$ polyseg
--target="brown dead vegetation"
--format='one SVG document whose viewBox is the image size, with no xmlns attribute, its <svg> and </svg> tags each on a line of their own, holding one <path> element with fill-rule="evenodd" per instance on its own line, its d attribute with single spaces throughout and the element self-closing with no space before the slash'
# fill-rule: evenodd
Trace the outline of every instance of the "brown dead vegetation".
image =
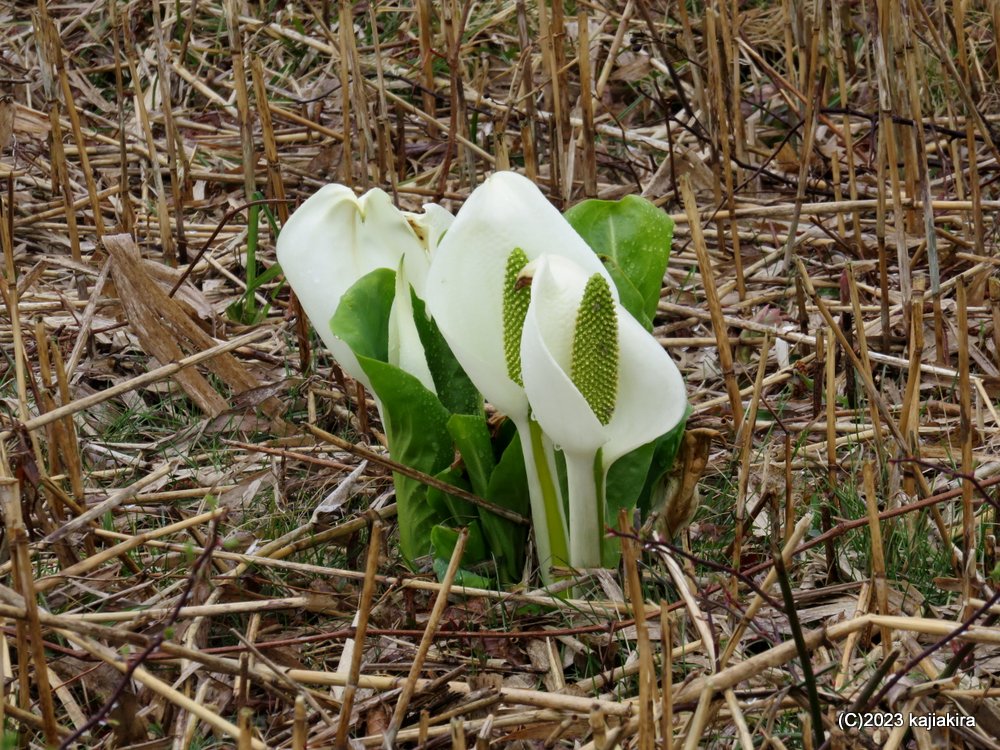
<svg viewBox="0 0 1000 750">
<path fill-rule="evenodd" d="M 396 744 L 429 747 L 818 747 L 998 747 L 999 594 L 995 583 L 1000 373 L 1000 282 L 996 216 L 1000 206 L 1000 3 L 843 1 L 829 3 L 485 2 L 42 1 L 0 5 L 0 161 L 3 318 L 0 322 L 0 493 L 5 529 L 0 587 L 3 746 L 312 748 Z M 455 209 L 488 172 L 512 167 L 534 178 L 561 208 L 587 197 L 648 196 L 678 222 L 655 332 L 686 373 L 694 426 L 717 431 L 686 553 L 643 532 L 627 543 L 624 568 L 578 578 L 587 600 L 556 598 L 540 590 L 464 591 L 403 567 L 393 541 L 391 481 L 372 404 L 310 340 L 284 289 L 255 279 L 274 262 L 271 223 L 246 206 L 260 190 L 279 226 L 296 204 L 328 181 L 387 189 L 404 209 L 435 200 Z M 837 719 L 849 710 L 972 716 L 973 729 L 842 729 Z"/>
</svg>

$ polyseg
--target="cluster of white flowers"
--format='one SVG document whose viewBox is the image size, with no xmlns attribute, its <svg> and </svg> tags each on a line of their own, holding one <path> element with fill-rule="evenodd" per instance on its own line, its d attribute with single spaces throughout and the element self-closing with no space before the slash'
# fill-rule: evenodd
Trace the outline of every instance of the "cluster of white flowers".
<svg viewBox="0 0 1000 750">
<path fill-rule="evenodd" d="M 390 321 L 389 362 L 413 374 L 432 392 L 435 388 L 413 318 L 410 289 L 422 300 L 462 368 L 486 399 L 516 424 L 524 452 L 539 561 L 544 572 L 553 562 L 582 567 L 599 567 L 605 503 L 604 486 L 608 469 L 618 458 L 672 430 L 684 417 L 687 404 L 683 380 L 672 359 L 620 303 L 615 285 L 599 258 L 531 181 L 512 172 L 493 174 L 472 193 L 454 218 L 440 206 L 428 205 L 421 216 L 397 211 L 384 191 L 374 190 L 359 198 L 345 186 L 327 186 L 303 204 L 280 232 L 278 258 L 305 311 L 344 370 L 364 383 L 366 379 L 350 349 L 327 326 L 343 294 L 363 275 L 380 267 L 397 271 L 397 290 Z M 555 471 L 554 448 L 564 452 L 569 500 L 562 502 Z"/>
</svg>

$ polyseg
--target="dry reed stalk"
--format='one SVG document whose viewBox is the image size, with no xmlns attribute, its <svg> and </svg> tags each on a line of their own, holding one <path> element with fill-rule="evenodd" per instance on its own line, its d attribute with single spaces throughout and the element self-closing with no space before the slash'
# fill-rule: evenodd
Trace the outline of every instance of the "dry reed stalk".
<svg viewBox="0 0 1000 750">
<path fill-rule="evenodd" d="M 824 373 L 827 451 L 826 462 L 828 490 L 834 497 L 837 484 L 837 475 L 838 467 L 836 449 L 836 411 L 837 405 L 836 340 L 832 330 L 828 328 L 825 337 L 827 344 L 824 356 Z M 832 565 L 833 561 L 828 559 L 828 564 Z"/>
<path fill-rule="evenodd" d="M 488 164 L 493 166 L 497 158 L 469 139 L 467 135 L 458 131 L 456 127 L 436 121 L 421 110 L 391 91 L 386 90 L 382 92 L 388 100 L 408 113 L 419 119 L 429 122 L 435 122 L 445 135 L 461 145 L 476 157 Z M 408 185 L 398 187 L 398 192 L 438 197 L 461 198 L 466 196 L 439 188 L 434 190 Z M 375 84 L 364 80 L 364 84 L 374 88 Z"/>
<path fill-rule="evenodd" d="M 655 727 L 653 719 L 653 708 L 655 700 L 655 687 L 656 677 L 651 644 L 645 614 L 645 604 L 638 565 L 639 551 L 637 542 L 632 537 L 622 537 L 621 542 L 627 592 L 631 602 L 636 621 L 639 668 L 639 729 L 637 749 L 642 750 L 653 750 L 655 737 Z M 625 508 L 619 511 L 619 528 L 626 532 L 631 526 L 629 515 Z"/>
<path fill-rule="evenodd" d="M 623 43 L 625 34 L 628 30 L 630 21 L 635 9 L 635 0 L 628 0 L 622 12 L 604 62 L 594 88 L 594 94 L 597 101 L 602 98 Z"/>
<path fill-rule="evenodd" d="M 538 14 L 538 34 L 540 41 L 543 68 L 546 74 L 546 82 L 543 89 L 545 96 L 545 108 L 554 114 L 549 124 L 553 135 L 550 146 L 548 184 L 551 195 L 558 196 L 560 200 L 565 200 L 562 184 L 562 175 L 566 165 L 566 151 L 564 141 L 562 102 L 560 91 L 560 83 L 564 80 L 561 76 L 556 58 L 556 46 L 555 33 L 546 3 L 535 6 Z"/>
<path fill-rule="evenodd" d="M 743 614 L 740 621 L 735 628 L 719 661 L 720 668 L 726 668 L 734 655 L 743 634 L 765 602 L 760 593 L 756 593 L 749 606 Z M 783 561 L 789 565 L 801 540 L 810 529 L 813 521 L 813 513 L 806 513 L 793 528 L 784 543 L 781 552 Z M 766 593 L 773 587 L 777 580 L 777 572 L 772 568 L 761 585 L 760 590 Z"/>
<path fill-rule="evenodd" d="M 464 552 L 469 533 L 467 528 L 463 528 L 458 537 L 440 590 L 430 614 L 421 640 L 408 675 L 402 686 L 402 691 L 394 709 L 390 722 L 385 731 L 384 747 L 388 750 L 392 750 L 410 701 L 416 689 L 418 675 L 422 671 L 424 662 L 448 600 L 448 596 Z"/>
<path fill-rule="evenodd" d="M 950 74 L 966 108 L 967 114 L 965 125 L 965 131 L 969 173 L 968 183 L 971 201 L 977 205 L 981 200 L 977 153 L 976 130 L 991 151 L 994 158 L 1000 161 L 1000 151 L 994 142 L 989 127 L 982 118 L 965 81 L 970 81 L 968 55 L 965 37 L 965 7 L 963 3 L 953 3 L 955 44 L 960 70 L 956 67 L 953 59 L 936 28 L 929 30 L 929 37 L 935 52 Z M 978 253 L 982 255 L 984 244 L 984 225 L 982 213 L 978 210 L 973 212 L 974 226 L 974 241 Z M 926 23 L 932 23 L 925 8 L 916 8 Z"/>
<path fill-rule="evenodd" d="M 466 750 L 466 736 L 465 723 L 461 717 L 456 717 L 451 719 L 449 726 L 451 737 L 451 747 L 455 750 Z"/>
<path fill-rule="evenodd" d="M 919 424 L 920 393 L 921 375 L 919 365 L 923 355 L 924 343 L 924 322 L 923 315 L 925 282 L 923 277 L 914 278 L 909 317 L 911 329 L 909 340 L 909 363 L 908 374 L 900 418 L 900 430 L 906 439 L 909 453 L 915 457 L 920 457 Z M 914 472 L 920 471 L 919 467 L 909 465 L 904 468 L 904 490 L 911 495 L 916 494 Z"/>
<path fill-rule="evenodd" d="M 927 245 L 927 254 L 931 293 L 937 296 L 940 286 L 940 261 L 937 248 L 937 241 L 933 211 L 929 207 L 932 199 L 928 161 L 928 151 L 924 128 L 919 124 L 924 122 L 920 101 L 917 68 L 917 54 L 912 25 L 906 23 L 901 11 L 900 22 L 905 31 L 903 57 L 905 66 L 906 92 L 909 102 L 910 116 L 913 122 L 912 129 L 916 138 L 908 139 L 915 152 L 916 169 L 918 189 L 908 188 L 908 194 L 912 196 L 919 195 L 923 204 L 923 232 Z"/>
<path fill-rule="evenodd" d="M 739 464 L 737 494 L 734 515 L 735 530 L 731 558 L 733 569 L 738 571 L 742 566 L 744 536 L 746 532 L 746 506 L 750 475 L 751 452 L 753 445 L 754 429 L 771 347 L 770 336 L 766 335 L 759 352 L 758 365 L 749 406 L 736 438 Z M 740 581 L 734 576 L 730 581 L 730 593 L 736 597 Z"/>
<path fill-rule="evenodd" d="M 17 593 L 21 595 L 25 606 L 26 620 L 17 624 L 22 707 L 27 708 L 30 704 L 30 696 L 25 682 L 30 664 L 33 668 L 34 678 L 33 682 L 36 689 L 46 743 L 51 746 L 59 742 L 53 697 L 48 676 L 48 666 L 39 616 L 34 575 L 29 555 L 27 533 L 21 514 L 21 502 L 19 482 L 8 475 L 5 458 L 0 464 L 0 505 L 4 510 L 5 523 L 10 544 L 12 573 Z M 25 642 L 30 635 L 30 646 Z"/>
<path fill-rule="evenodd" d="M 852 364 L 861 376 L 868 398 L 877 405 L 879 414 L 892 435 L 900 452 L 904 455 L 908 455 L 908 447 L 905 439 L 896 422 L 874 384 L 872 373 L 864 370 L 858 356 L 849 345 L 843 332 L 832 316 L 824 301 L 819 297 L 801 259 L 796 258 L 798 269 L 807 291 L 840 344 L 844 353 L 850 358 Z M 930 509 L 942 541 L 949 539 L 946 526 L 938 508 L 933 504 Z M 921 497 L 928 497 L 931 493 L 926 480 L 921 472 L 917 472 L 913 475 L 917 482 Z"/>
<path fill-rule="evenodd" d="M 193 714 L 219 731 L 235 739 L 239 739 L 240 731 L 238 727 L 190 698 L 179 692 L 163 681 L 154 676 L 141 665 L 132 671 L 133 678 L 174 705 Z M 112 650 L 87 638 L 70 631 L 59 630 L 58 633 L 99 660 L 110 665 L 125 674 L 130 668 L 128 661 Z M 255 750 L 266 750 L 266 744 L 252 737 L 250 746 Z"/>
<path fill-rule="evenodd" d="M 849 44 L 843 33 L 842 9 L 838 7 L 831 7 L 830 40 L 829 45 L 834 55 L 839 95 L 842 103 L 850 100 L 845 69 L 845 47 Z M 852 202 L 858 200 L 857 173 L 853 137 L 849 115 L 845 113 L 841 121 L 841 131 L 847 168 L 849 197 Z M 865 248 L 862 236 L 860 212 L 855 209 L 852 213 L 852 236 L 860 257 L 866 257 Z M 834 160 L 839 163 L 839 158 Z"/>
<path fill-rule="evenodd" d="M 76 218 L 76 214 L 72 207 L 72 190 L 63 145 L 63 137 L 60 121 L 60 104 L 57 99 L 50 103 L 49 114 L 52 131 L 52 169 L 57 178 L 62 194 L 72 257 L 76 262 L 83 263 L 80 248 L 80 238 Z"/>
<path fill-rule="evenodd" d="M 296 697 L 294 709 L 293 723 L 292 746 L 293 750 L 306 750 L 308 734 L 307 716 L 304 697 L 300 695 Z"/>
<path fill-rule="evenodd" d="M 583 193 L 586 198 L 597 198 L 597 167 L 595 149 L 594 114 L 594 102 L 591 83 L 590 22 L 588 12 L 581 7 L 577 15 L 579 54 L 579 68 L 580 102 L 582 117 L 582 125 L 579 142 L 582 147 L 583 171 Z"/>
<path fill-rule="evenodd" d="M 516 0 L 516 6 L 519 47 L 526 53 L 524 72 L 522 76 L 518 100 L 524 103 L 526 117 L 521 123 L 520 133 L 525 172 L 530 179 L 537 182 L 539 171 L 537 141 L 538 136 L 536 104 L 532 93 L 533 83 L 533 63 L 530 51 L 534 47 L 529 29 L 529 24 L 526 0 Z M 600 96 L 600 87 L 598 87 L 598 96 Z"/>
<path fill-rule="evenodd" d="M 717 139 L 721 144 L 721 161 L 724 183 L 724 190 L 716 183 L 717 199 L 721 191 L 725 197 L 725 203 L 730 211 L 729 226 L 735 272 L 735 279 L 738 296 L 741 301 L 746 298 L 746 291 L 740 241 L 737 223 L 733 215 L 735 211 L 735 184 L 731 154 L 730 132 L 734 132 L 732 119 L 739 116 L 727 108 L 724 83 L 725 60 L 720 59 L 715 10 L 706 7 L 705 15 L 706 31 L 708 38 L 709 82 L 713 92 L 717 123 L 716 133 Z M 724 27 L 722 36 L 727 40 L 728 45 L 729 35 L 726 31 L 726 13 L 723 5 L 719 11 L 719 18 Z M 722 238 L 724 230 L 719 220 L 718 237 Z"/>
<path fill-rule="evenodd" d="M 639 661 L 631 663 L 576 681 L 575 686 L 578 690 L 599 689 L 618 683 L 630 677 L 637 675 L 639 671 Z M 694 639 L 674 648 L 670 654 L 670 659 L 678 659 L 701 650 L 702 643 L 700 639 Z M 645 612 L 647 620 L 656 617 L 658 613 L 657 609 L 650 608 Z"/>
<path fill-rule="evenodd" d="M 70 355 L 65 375 L 69 377 L 73 375 L 86 349 L 92 346 L 91 330 L 100 299 L 101 294 L 103 290 L 111 269 L 111 261 L 108 257 L 103 265 L 94 284 L 94 288 L 90 295 L 80 320 L 77 337 Z M 64 400 L 64 404 L 69 401 L 68 391 Z"/>
<path fill-rule="evenodd" d="M 41 0 L 38 4 L 38 27 L 42 41 L 50 58 L 48 62 L 54 69 L 54 77 L 58 79 L 58 85 L 61 91 L 80 160 L 80 165 L 87 189 L 88 198 L 94 218 L 96 234 L 100 237 L 104 232 L 104 228 L 94 173 L 91 168 L 74 96 L 69 82 L 60 35 L 53 23 L 48 11 L 48 3 Z M 49 92 L 54 99 L 56 93 L 53 87 Z"/>
<path fill-rule="evenodd" d="M 171 71 L 161 16 L 160 0 L 153 0 L 153 21 L 160 100 L 160 109 L 164 122 L 164 137 L 171 184 L 172 205 L 176 229 L 175 245 L 178 263 L 188 264 L 187 242 L 184 224 L 184 198 L 188 191 L 186 186 L 188 173 L 184 148 L 184 138 L 174 119 L 171 91 Z"/>
<path fill-rule="evenodd" d="M 81 506 L 85 495 L 85 490 L 83 478 L 83 465 L 80 453 L 75 424 L 69 416 L 61 420 L 60 438 L 61 442 L 60 451 L 63 466 L 74 497 Z M 62 359 L 61 350 L 54 341 L 50 341 L 52 365 L 56 378 L 60 404 L 66 404 L 71 400 L 68 377 Z M 85 543 L 89 553 L 93 553 L 92 540 L 87 539 Z M 55 480 L 55 476 L 49 478 Z"/>
<path fill-rule="evenodd" d="M 801 215 L 801 206 L 805 200 L 805 194 L 814 143 L 819 111 L 825 98 L 826 75 L 827 71 L 825 61 L 820 66 L 812 95 L 806 99 L 804 113 L 802 118 L 805 126 L 799 157 L 799 169 L 795 202 L 795 209 L 792 216 L 784 252 L 784 267 L 790 274 L 792 267 L 792 257 L 796 244 L 797 230 Z M 813 56 L 819 43 L 814 34 L 811 47 Z M 810 64 L 810 71 L 815 67 Z"/>
<path fill-rule="evenodd" d="M 990 277 L 988 284 L 988 295 L 989 299 L 992 325 L 992 332 L 994 347 L 994 355 L 997 369 L 1000 370 L 1000 278 L 996 277 Z"/>
<path fill-rule="evenodd" d="M 893 57 L 891 25 L 887 19 L 880 24 L 880 35 L 875 38 L 876 68 L 879 84 L 879 136 L 884 148 L 879 152 L 885 161 L 881 174 L 883 178 L 887 171 L 889 179 L 889 190 L 892 200 L 894 236 L 900 292 L 905 302 L 909 302 L 911 278 L 911 265 L 909 252 L 906 246 L 902 193 L 898 169 L 899 159 L 895 125 L 892 118 L 893 106 L 890 93 L 896 89 L 892 84 L 889 60 Z M 888 14 L 889 10 L 887 5 L 880 8 L 880 13 Z"/>
<path fill-rule="evenodd" d="M 4 256 L 4 272 L 0 276 L 0 292 L 7 310 L 11 328 L 16 388 L 18 400 L 18 414 L 23 424 L 28 418 L 27 382 L 28 378 L 27 360 L 22 333 L 20 312 L 18 302 L 16 268 L 14 258 L 14 236 L 7 221 L 3 221 L 0 239 Z M 12 197 L 13 176 L 7 176 L 8 194 L 4 207 L 5 218 L 12 217 L 14 209 Z M 7 435 L 0 433 L 0 441 L 9 436 L 9 431 Z"/>
<path fill-rule="evenodd" d="M 332 444 L 357 456 L 383 466 L 410 478 L 458 497 L 480 507 L 485 508 L 502 517 L 520 524 L 529 524 L 528 519 L 515 512 L 479 497 L 469 492 L 379 454 L 306 423 L 306 430 L 325 442 Z"/>
<path fill-rule="evenodd" d="M 492 735 L 493 724 L 496 719 L 495 715 L 491 713 L 487 717 L 482 726 L 477 734 L 475 746 L 477 750 L 488 750 L 491 746 L 490 736 Z"/>
<path fill-rule="evenodd" d="M 661 600 L 660 609 L 661 642 L 662 648 L 661 673 L 662 690 L 661 695 L 661 738 L 664 750 L 673 750 L 674 744 L 673 728 L 674 720 L 673 691 L 673 623 L 668 610 L 668 606 L 666 601 Z"/>
<path fill-rule="evenodd" d="M 866 461 L 863 466 L 863 486 L 869 523 L 868 527 L 871 535 L 872 567 L 872 585 L 875 593 L 880 615 L 889 615 L 888 592 L 884 548 L 878 514 L 878 498 L 875 485 L 875 467 L 871 461 Z M 881 627 L 881 646 L 883 655 L 890 654 L 893 635 L 890 627 Z"/>
<path fill-rule="evenodd" d="M 235 350 L 267 336 L 271 336 L 272 332 L 266 329 L 258 329 L 158 368 L 105 389 L 63 405 L 47 413 L 34 418 L 25 420 L 22 427 L 30 432 L 39 428 L 146 385 L 172 376 L 188 367 L 201 363 L 221 354 Z M 13 434 L 11 430 L 0 431 L 0 440 L 8 438 Z"/>
<path fill-rule="evenodd" d="M 176 266 L 177 262 L 176 250 L 170 228 L 169 211 L 166 201 L 166 192 L 159 163 L 158 151 L 154 134 L 151 125 L 135 60 L 132 55 L 128 55 L 127 60 L 133 87 L 133 99 L 150 158 L 150 168 L 156 193 L 156 205 L 157 221 L 162 251 L 165 262 L 170 266 Z"/>
<path fill-rule="evenodd" d="M 857 332 L 858 349 L 860 361 L 865 372 L 873 373 L 869 351 L 868 336 L 863 324 L 864 319 L 861 307 L 857 280 L 855 274 L 855 268 L 852 264 L 847 273 L 847 278 L 852 309 Z M 875 431 L 873 440 L 876 453 L 879 459 L 879 465 L 885 465 L 885 450 L 881 437 L 881 431 Z M 869 400 L 868 407 L 870 421 L 874 425 L 879 424 L 879 420 L 877 406 Z M 916 363 L 911 362 L 909 367 L 919 370 L 920 362 L 918 358 Z"/>
<path fill-rule="evenodd" d="M 253 123 L 247 86 L 246 57 L 244 53 L 243 33 L 239 16 L 239 7 L 236 0 L 224 0 L 224 12 L 233 76 L 232 76 L 236 97 L 242 159 L 242 172 L 244 189 L 246 200 L 251 200 L 256 189 L 256 160 L 253 137 Z"/>
<path fill-rule="evenodd" d="M 430 116 L 432 122 L 436 118 L 435 83 L 433 67 L 432 12 L 432 5 L 430 0 L 418 0 L 417 5 L 419 36 L 420 62 L 422 81 L 421 97 L 425 113 Z M 429 138 L 434 139 L 437 135 L 437 128 L 435 123 L 431 122 L 428 126 L 427 133 Z"/>
<path fill-rule="evenodd" d="M 288 203 L 281 168 L 279 148 L 275 137 L 263 62 L 259 56 L 252 56 L 250 66 L 257 112 L 261 126 L 261 133 L 270 187 L 270 196 L 276 200 L 275 211 L 282 226 L 287 222 L 289 215 Z"/>
<path fill-rule="evenodd" d="M 375 585 L 378 567 L 383 525 L 380 520 L 375 520 L 370 527 L 370 536 L 366 561 L 364 583 L 359 604 L 354 645 L 347 683 L 343 694 L 335 744 L 338 749 L 347 748 L 347 734 L 351 721 L 351 715 L 364 649 L 365 638 Z"/>
<path fill-rule="evenodd" d="M 681 194 L 692 232 L 692 238 L 698 258 L 699 267 L 704 285 L 704 289 L 714 331 L 719 343 L 717 347 L 722 374 L 724 379 L 732 413 L 734 431 L 738 431 L 743 418 L 742 402 L 733 367 L 732 350 L 728 343 L 728 336 L 718 295 L 716 289 L 712 263 L 703 237 L 697 213 L 696 202 L 689 178 L 685 175 L 680 181 Z"/>
<path fill-rule="evenodd" d="M 599 747 L 604 748 L 606 741 L 606 735 L 607 727 L 604 713 L 597 707 L 593 707 L 589 714 L 588 721 L 591 731 L 594 743 Z"/>
<path fill-rule="evenodd" d="M 378 184 L 389 182 L 392 196 L 395 203 L 399 203 L 398 186 L 398 176 L 392 144 L 392 138 L 387 101 L 384 68 L 384 61 L 378 29 L 378 20 L 374 3 L 368 7 L 376 69 L 377 103 L 376 124 L 377 147 L 376 152 L 378 157 L 376 179 Z M 405 159 L 405 146 L 401 142 L 401 146 Z"/>
<path fill-rule="evenodd" d="M 244 707 L 239 710 L 238 717 L 238 723 L 239 735 L 237 745 L 238 750 L 251 750 L 253 737 L 252 726 L 253 713 L 251 709 Z"/>
<path fill-rule="evenodd" d="M 964 477 L 962 481 L 962 594 L 967 602 L 976 592 L 977 561 L 978 551 L 976 540 L 976 521 L 973 509 L 973 483 L 971 479 L 974 470 L 972 450 L 973 446 L 973 434 L 971 404 L 971 392 L 969 376 L 969 326 L 966 287 L 964 281 L 959 281 L 956 290 L 959 377 L 958 381 L 960 414 L 959 438 L 961 442 L 962 470 Z M 967 604 L 964 616 L 970 615 L 973 609 Z"/>
<path fill-rule="evenodd" d="M 868 615 L 872 624 L 880 627 L 887 626 L 894 629 L 934 636 L 942 637 L 952 635 L 960 626 L 961 622 L 933 618 L 896 616 Z M 985 644 L 1000 644 L 1000 629 L 976 625 L 972 625 L 958 633 L 957 638 L 970 643 Z M 973 599 L 972 601 L 982 601 Z"/>
<path fill-rule="evenodd" d="M 875 229 L 877 250 L 881 312 L 880 323 L 881 327 L 882 349 L 886 351 L 890 350 L 890 338 L 891 332 L 889 306 L 889 269 L 886 241 L 886 226 L 887 198 L 886 159 L 885 152 L 886 136 L 883 128 L 879 127 L 876 146 L 877 196 L 876 225 Z"/>
<path fill-rule="evenodd" d="M 419 718 L 419 725 L 417 731 L 418 743 L 420 747 L 424 746 L 427 741 L 429 734 L 429 729 L 430 717 L 429 713 L 426 709 L 422 709 Z M 397 739 L 402 739 L 398 734 Z"/>
<path fill-rule="evenodd" d="M 797 210 L 794 202 L 789 203 L 785 202 L 771 205 L 740 207 L 732 213 L 726 209 L 714 210 L 710 208 L 695 212 L 700 221 L 718 217 L 727 218 L 731 215 L 744 218 L 773 219 L 792 217 Z M 864 211 L 879 210 L 879 198 L 866 199 L 854 201 L 844 201 L 837 203 L 815 202 L 803 203 L 798 211 L 800 217 L 832 215 L 854 211 Z M 982 209 L 996 210 L 1000 208 L 1000 201 L 986 200 L 976 204 L 969 200 L 932 200 L 931 207 L 936 211 L 955 211 L 964 212 Z M 917 199 L 908 197 L 900 200 L 900 207 L 923 209 L 923 202 Z M 686 213 L 670 214 L 676 224 L 684 225 L 691 221 L 691 217 Z"/>
<path fill-rule="evenodd" d="M 224 515 L 226 509 L 215 509 L 155 530 L 131 536 L 128 540 L 85 559 L 74 565 L 64 569 L 55 574 L 40 579 L 35 587 L 38 592 L 48 591 L 68 578 L 81 575 L 95 569 L 111 559 L 139 546 L 148 540 L 171 534 L 184 529 L 211 521 Z"/>
</svg>

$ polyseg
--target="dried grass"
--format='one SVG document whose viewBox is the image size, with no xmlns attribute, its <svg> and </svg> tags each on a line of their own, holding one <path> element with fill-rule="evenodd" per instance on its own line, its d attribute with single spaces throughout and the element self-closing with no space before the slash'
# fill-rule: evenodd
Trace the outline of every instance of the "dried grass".
<svg viewBox="0 0 1000 750">
<path fill-rule="evenodd" d="M 0 497 L 4 518 L 0 595 L 1 720 L 5 747 L 378 747 L 387 742 L 428 747 L 997 747 L 1000 594 L 995 587 L 1000 369 L 1000 283 L 997 247 L 1000 5 L 867 3 L 664 6 L 658 3 L 446 3 L 72 2 L 0 7 L 0 181 L 3 185 L 0 365 Z M 717 431 L 698 515 L 682 547 L 628 540 L 625 569 L 574 580 L 587 599 L 463 589 L 406 570 L 393 543 L 390 469 L 370 402 L 310 340 L 292 299 L 255 279 L 273 260 L 273 236 L 253 193 L 263 191 L 277 221 L 326 181 L 387 188 L 405 209 L 433 200 L 455 208 L 491 170 L 511 166 L 533 176 L 557 205 L 640 192 L 671 212 L 678 225 L 655 332 L 686 373 L 696 426 Z M 972 716 L 975 728 L 842 729 L 837 720 L 850 710 Z M 323 502 L 366 459 L 368 463 L 335 500 Z"/>
</svg>

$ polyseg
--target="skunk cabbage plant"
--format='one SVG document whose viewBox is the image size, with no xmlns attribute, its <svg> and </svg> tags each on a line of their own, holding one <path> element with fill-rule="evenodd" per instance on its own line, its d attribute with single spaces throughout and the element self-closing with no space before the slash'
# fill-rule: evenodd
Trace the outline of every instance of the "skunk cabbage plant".
<svg viewBox="0 0 1000 750">
<path fill-rule="evenodd" d="M 360 197 L 344 186 L 329 185 L 305 202 L 281 230 L 277 257 L 308 316 L 342 368 L 374 392 L 393 458 L 488 500 L 479 507 L 396 474 L 402 552 L 411 561 L 432 551 L 437 568 L 450 556 L 459 525 L 471 527 L 463 565 L 493 562 L 501 580 L 517 580 L 522 566 L 525 530 L 511 519 L 530 510 L 543 581 L 552 582 L 552 565 L 591 567 L 615 564 L 617 545 L 603 537 L 606 521 L 614 521 L 616 509 L 648 508 L 651 495 L 673 460 L 688 410 L 684 385 L 675 363 L 650 334 L 673 235 L 670 217 L 642 198 L 582 202 L 562 216 L 528 178 L 501 171 L 474 190 L 455 217 L 433 204 L 420 216 L 398 211 L 384 192 L 375 189 Z M 510 420 L 507 425 L 488 426 L 483 397 Z M 483 581 L 463 567 L 466 585 Z"/>
<path fill-rule="evenodd" d="M 672 232 L 669 218 L 646 202 L 618 204 L 596 201 L 576 212 L 580 221 L 611 250 L 605 261 L 617 272 L 618 284 L 594 250 L 529 180 L 514 173 L 500 172 L 487 179 L 467 200 L 435 253 L 426 286 L 428 308 L 459 362 L 483 395 L 514 422 L 522 439 L 536 540 L 543 572 L 554 562 L 583 567 L 601 565 L 606 479 L 614 460 L 673 431 L 685 417 L 687 405 L 683 380 L 669 356 L 619 301 L 619 286 L 624 287 L 642 311 L 647 306 L 638 287 L 647 287 L 651 268 L 657 301 Z M 552 449 L 561 450 L 566 462 L 569 502 L 562 499 Z M 649 221 L 651 212 L 655 227 L 635 227 L 636 214 Z M 663 262 L 639 263 L 637 255 L 658 255 Z M 616 221 L 624 236 L 616 239 Z"/>
</svg>

